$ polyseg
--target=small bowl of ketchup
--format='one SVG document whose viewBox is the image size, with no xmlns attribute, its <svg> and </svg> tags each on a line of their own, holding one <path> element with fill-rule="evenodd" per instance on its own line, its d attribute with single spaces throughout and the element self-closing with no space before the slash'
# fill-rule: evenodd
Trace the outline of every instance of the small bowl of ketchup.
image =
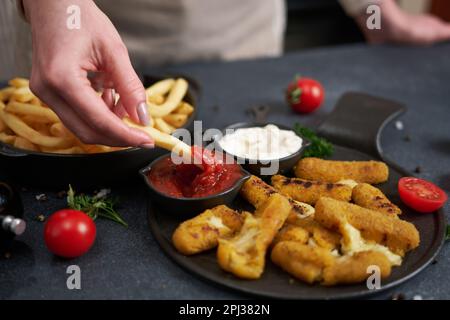
<svg viewBox="0 0 450 320">
<path fill-rule="evenodd" d="M 242 185 L 251 175 L 236 162 L 224 161 L 215 159 L 200 163 L 202 164 L 187 163 L 175 164 L 169 153 L 156 159 L 146 167 L 140 170 L 140 174 L 143 178 L 148 188 L 151 200 L 157 204 L 159 209 L 175 214 L 193 216 L 205 210 L 221 204 L 229 205 L 236 197 Z M 207 154 L 208 159 L 213 159 L 213 154 Z M 206 150 L 202 152 L 205 156 L 208 151 Z"/>
</svg>

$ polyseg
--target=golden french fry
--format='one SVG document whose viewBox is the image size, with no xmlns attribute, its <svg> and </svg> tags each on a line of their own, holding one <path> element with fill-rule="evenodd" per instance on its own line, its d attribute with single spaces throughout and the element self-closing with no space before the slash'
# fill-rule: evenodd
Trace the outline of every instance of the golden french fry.
<svg viewBox="0 0 450 320">
<path fill-rule="evenodd" d="M 0 110 L 0 117 L 7 126 L 19 136 L 23 137 L 27 139 L 33 143 L 41 146 L 57 148 L 64 148 L 68 147 L 73 144 L 73 139 L 69 139 L 65 138 L 57 137 L 46 136 L 41 134 L 29 126 L 22 120 L 14 114 L 3 111 L 5 110 Z"/>
<path fill-rule="evenodd" d="M 24 103 L 14 101 L 7 104 L 5 111 L 19 115 L 27 116 L 31 116 L 47 120 L 49 122 L 60 122 L 58 116 L 51 109 L 38 106 L 32 104 Z"/>
<path fill-rule="evenodd" d="M 28 140 L 22 137 L 18 136 L 17 138 L 16 136 L 14 143 L 13 142 L 14 147 L 22 149 L 35 151 L 39 151 L 38 147 Z"/>
<path fill-rule="evenodd" d="M 31 104 L 40 106 L 41 104 L 42 106 L 42 103 L 39 98 L 38 98 L 34 96 L 29 102 Z"/>
<path fill-rule="evenodd" d="M 12 79 L 8 82 L 10 86 L 17 88 L 25 87 L 29 87 L 29 80 L 25 78 L 24 78 L 17 77 Z"/>
<path fill-rule="evenodd" d="M 35 97 L 34 95 L 28 87 L 19 87 L 21 88 L 17 88 L 12 94 L 11 99 L 13 99 L 16 101 L 25 103 L 30 101 Z"/>
<path fill-rule="evenodd" d="M 163 101 L 165 100 L 164 96 L 160 95 L 153 95 L 151 96 L 147 96 L 147 102 L 155 104 L 160 105 L 165 102 Z"/>
<path fill-rule="evenodd" d="M 60 122 L 58 122 L 53 124 L 52 124 L 49 129 L 51 135 L 58 137 L 72 138 L 74 137 L 72 133 Z"/>
<path fill-rule="evenodd" d="M 160 95 L 163 96 L 169 92 L 175 84 L 175 80 L 170 78 L 169 78 L 157 82 L 151 86 L 146 89 L 146 93 L 148 97 L 156 95 Z"/>
<path fill-rule="evenodd" d="M 182 101 L 174 111 L 174 113 L 180 114 L 184 114 L 188 116 L 194 111 L 194 107 L 190 104 L 188 102 Z"/>
<path fill-rule="evenodd" d="M 179 104 L 182 100 L 186 93 L 188 88 L 188 84 L 185 79 L 179 78 L 175 82 L 170 92 L 167 97 L 166 101 L 162 105 L 157 105 L 152 103 L 148 103 L 149 108 L 149 114 L 154 117 L 163 117 L 167 115 L 173 111 Z"/>
<path fill-rule="evenodd" d="M 50 153 L 67 154 L 80 154 L 85 153 L 83 149 L 79 146 L 73 146 L 73 147 L 62 149 L 56 149 L 52 148 L 40 147 L 41 151 Z"/>
<path fill-rule="evenodd" d="M 5 101 L 9 100 L 11 96 L 16 89 L 15 87 L 7 87 L 0 90 L 0 101 L 7 102 Z"/>
<path fill-rule="evenodd" d="M 174 127 L 170 125 L 165 121 L 161 118 L 156 118 L 154 119 L 155 123 L 155 128 L 165 133 L 171 134 L 175 129 Z"/>
<path fill-rule="evenodd" d="M 183 157 L 190 160 L 191 158 L 191 147 L 185 143 L 178 139 L 166 133 L 164 133 L 152 127 L 146 126 L 142 126 L 135 123 L 128 118 L 125 118 L 123 121 L 129 126 L 135 128 L 145 131 L 155 141 L 155 145 L 170 151 Z"/>
<path fill-rule="evenodd" d="M 0 132 L 0 141 L 4 143 L 13 144 L 16 138 L 16 136 L 14 135 L 10 135 L 4 132 Z"/>
<path fill-rule="evenodd" d="M 176 128 L 180 128 L 181 127 L 187 122 L 187 117 L 189 117 L 185 114 L 169 114 L 162 118 L 166 121 L 166 122 Z"/>
</svg>

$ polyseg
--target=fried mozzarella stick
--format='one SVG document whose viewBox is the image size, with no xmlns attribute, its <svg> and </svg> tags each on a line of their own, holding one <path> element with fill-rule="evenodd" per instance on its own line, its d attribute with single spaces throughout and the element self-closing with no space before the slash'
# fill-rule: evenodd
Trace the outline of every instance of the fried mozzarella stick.
<svg viewBox="0 0 450 320">
<path fill-rule="evenodd" d="M 244 199 L 245 199 L 256 208 L 258 208 L 267 201 L 270 196 L 273 194 L 279 193 L 274 188 L 266 183 L 261 179 L 255 176 L 251 176 L 243 185 L 240 191 L 240 193 Z M 290 203 L 292 207 L 291 213 L 291 217 L 294 218 L 298 216 L 304 217 L 312 215 L 314 212 L 314 208 L 308 204 L 295 201 L 289 197 L 286 197 Z"/>
<path fill-rule="evenodd" d="M 217 246 L 219 238 L 230 236 L 237 232 L 242 227 L 242 218 L 240 214 L 224 205 L 221 205 L 207 210 L 195 217 L 180 224 L 173 234 L 172 240 L 175 247 L 181 254 L 190 255 L 211 249 Z"/>
<path fill-rule="evenodd" d="M 320 282 L 324 285 L 349 284 L 364 281 L 369 275 L 367 272 L 369 266 L 378 266 L 381 272 L 381 278 L 385 278 L 389 276 L 391 271 L 391 265 L 385 256 L 381 253 L 373 251 L 366 251 L 357 253 L 353 255 L 349 255 L 338 257 L 334 256 L 328 251 L 322 248 L 308 245 L 304 245 L 291 241 L 286 241 L 276 244 L 271 253 L 271 261 L 299 280 L 312 284 L 316 282 Z"/>
<path fill-rule="evenodd" d="M 384 195 L 382 191 L 375 187 L 365 183 L 361 183 L 354 187 L 352 193 L 352 198 L 354 203 L 362 207 L 384 213 L 387 215 L 394 216 L 400 215 L 402 213 L 399 207 L 394 204 Z"/>
<path fill-rule="evenodd" d="M 388 168 L 385 163 L 377 161 L 341 161 L 325 160 L 317 158 L 303 158 L 297 164 L 295 170 L 295 175 L 299 178 L 318 181 L 335 183 L 341 180 L 345 180 L 350 179 L 360 183 L 366 183 L 375 184 L 387 181 L 388 177 Z"/>
<path fill-rule="evenodd" d="M 282 194 L 290 197 L 295 200 L 313 205 L 316 203 L 321 196 L 325 196 L 339 200 L 350 202 L 352 194 L 352 188 L 344 184 L 305 180 L 298 178 L 290 178 L 279 175 L 274 175 L 271 179 L 272 184 L 276 190 Z"/>
<path fill-rule="evenodd" d="M 418 231 L 413 224 L 391 216 L 388 216 L 379 212 L 363 208 L 357 205 L 325 197 L 321 197 L 316 204 L 315 209 L 315 219 L 320 223 L 326 227 L 338 231 L 347 222 L 353 227 L 359 230 L 363 238 L 387 247 L 396 254 L 402 256 L 408 251 L 415 248 L 419 245 L 420 239 Z"/>
<path fill-rule="evenodd" d="M 238 277 L 246 279 L 259 279 L 264 270 L 266 251 L 272 242 L 275 236 L 284 223 L 291 210 L 291 206 L 288 200 L 282 195 L 276 193 L 271 195 L 267 201 L 257 209 L 254 215 L 246 214 L 244 223 L 239 233 L 234 237 L 230 239 L 219 239 L 219 244 L 217 252 L 217 257 L 219 265 L 226 271 L 232 273 Z"/>
</svg>

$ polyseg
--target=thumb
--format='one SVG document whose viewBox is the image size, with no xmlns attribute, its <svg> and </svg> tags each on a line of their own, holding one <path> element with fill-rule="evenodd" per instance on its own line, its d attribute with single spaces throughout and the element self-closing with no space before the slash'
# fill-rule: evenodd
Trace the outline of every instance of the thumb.
<svg viewBox="0 0 450 320">
<path fill-rule="evenodd" d="M 108 72 L 116 90 L 120 96 L 120 103 L 133 121 L 138 122 L 144 125 L 149 125 L 149 117 L 147 109 L 145 88 L 132 66 L 127 50 L 123 45 L 123 49 L 113 53 L 112 58 L 111 55 L 106 67 Z"/>
</svg>

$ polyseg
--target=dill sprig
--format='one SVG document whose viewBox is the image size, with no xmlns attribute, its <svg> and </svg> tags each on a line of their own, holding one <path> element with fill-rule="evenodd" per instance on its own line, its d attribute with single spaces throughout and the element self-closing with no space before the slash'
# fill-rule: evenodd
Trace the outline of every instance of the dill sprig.
<svg viewBox="0 0 450 320">
<path fill-rule="evenodd" d="M 76 195 L 74 191 L 69 184 L 69 189 L 67 195 L 67 203 L 70 208 L 81 211 L 85 213 L 95 221 L 98 217 L 108 219 L 116 222 L 126 227 L 129 225 L 123 220 L 118 212 L 114 208 L 117 203 L 117 198 L 112 198 L 107 196 L 109 192 L 103 190 L 93 196 L 90 196 L 82 194 Z"/>
<path fill-rule="evenodd" d="M 302 157 L 313 157 L 324 158 L 328 157 L 332 155 L 334 151 L 333 145 L 329 141 L 324 138 L 320 137 L 312 130 L 308 128 L 304 127 L 297 123 L 294 127 L 296 134 L 309 140 L 311 143 L 305 150 Z"/>
</svg>

